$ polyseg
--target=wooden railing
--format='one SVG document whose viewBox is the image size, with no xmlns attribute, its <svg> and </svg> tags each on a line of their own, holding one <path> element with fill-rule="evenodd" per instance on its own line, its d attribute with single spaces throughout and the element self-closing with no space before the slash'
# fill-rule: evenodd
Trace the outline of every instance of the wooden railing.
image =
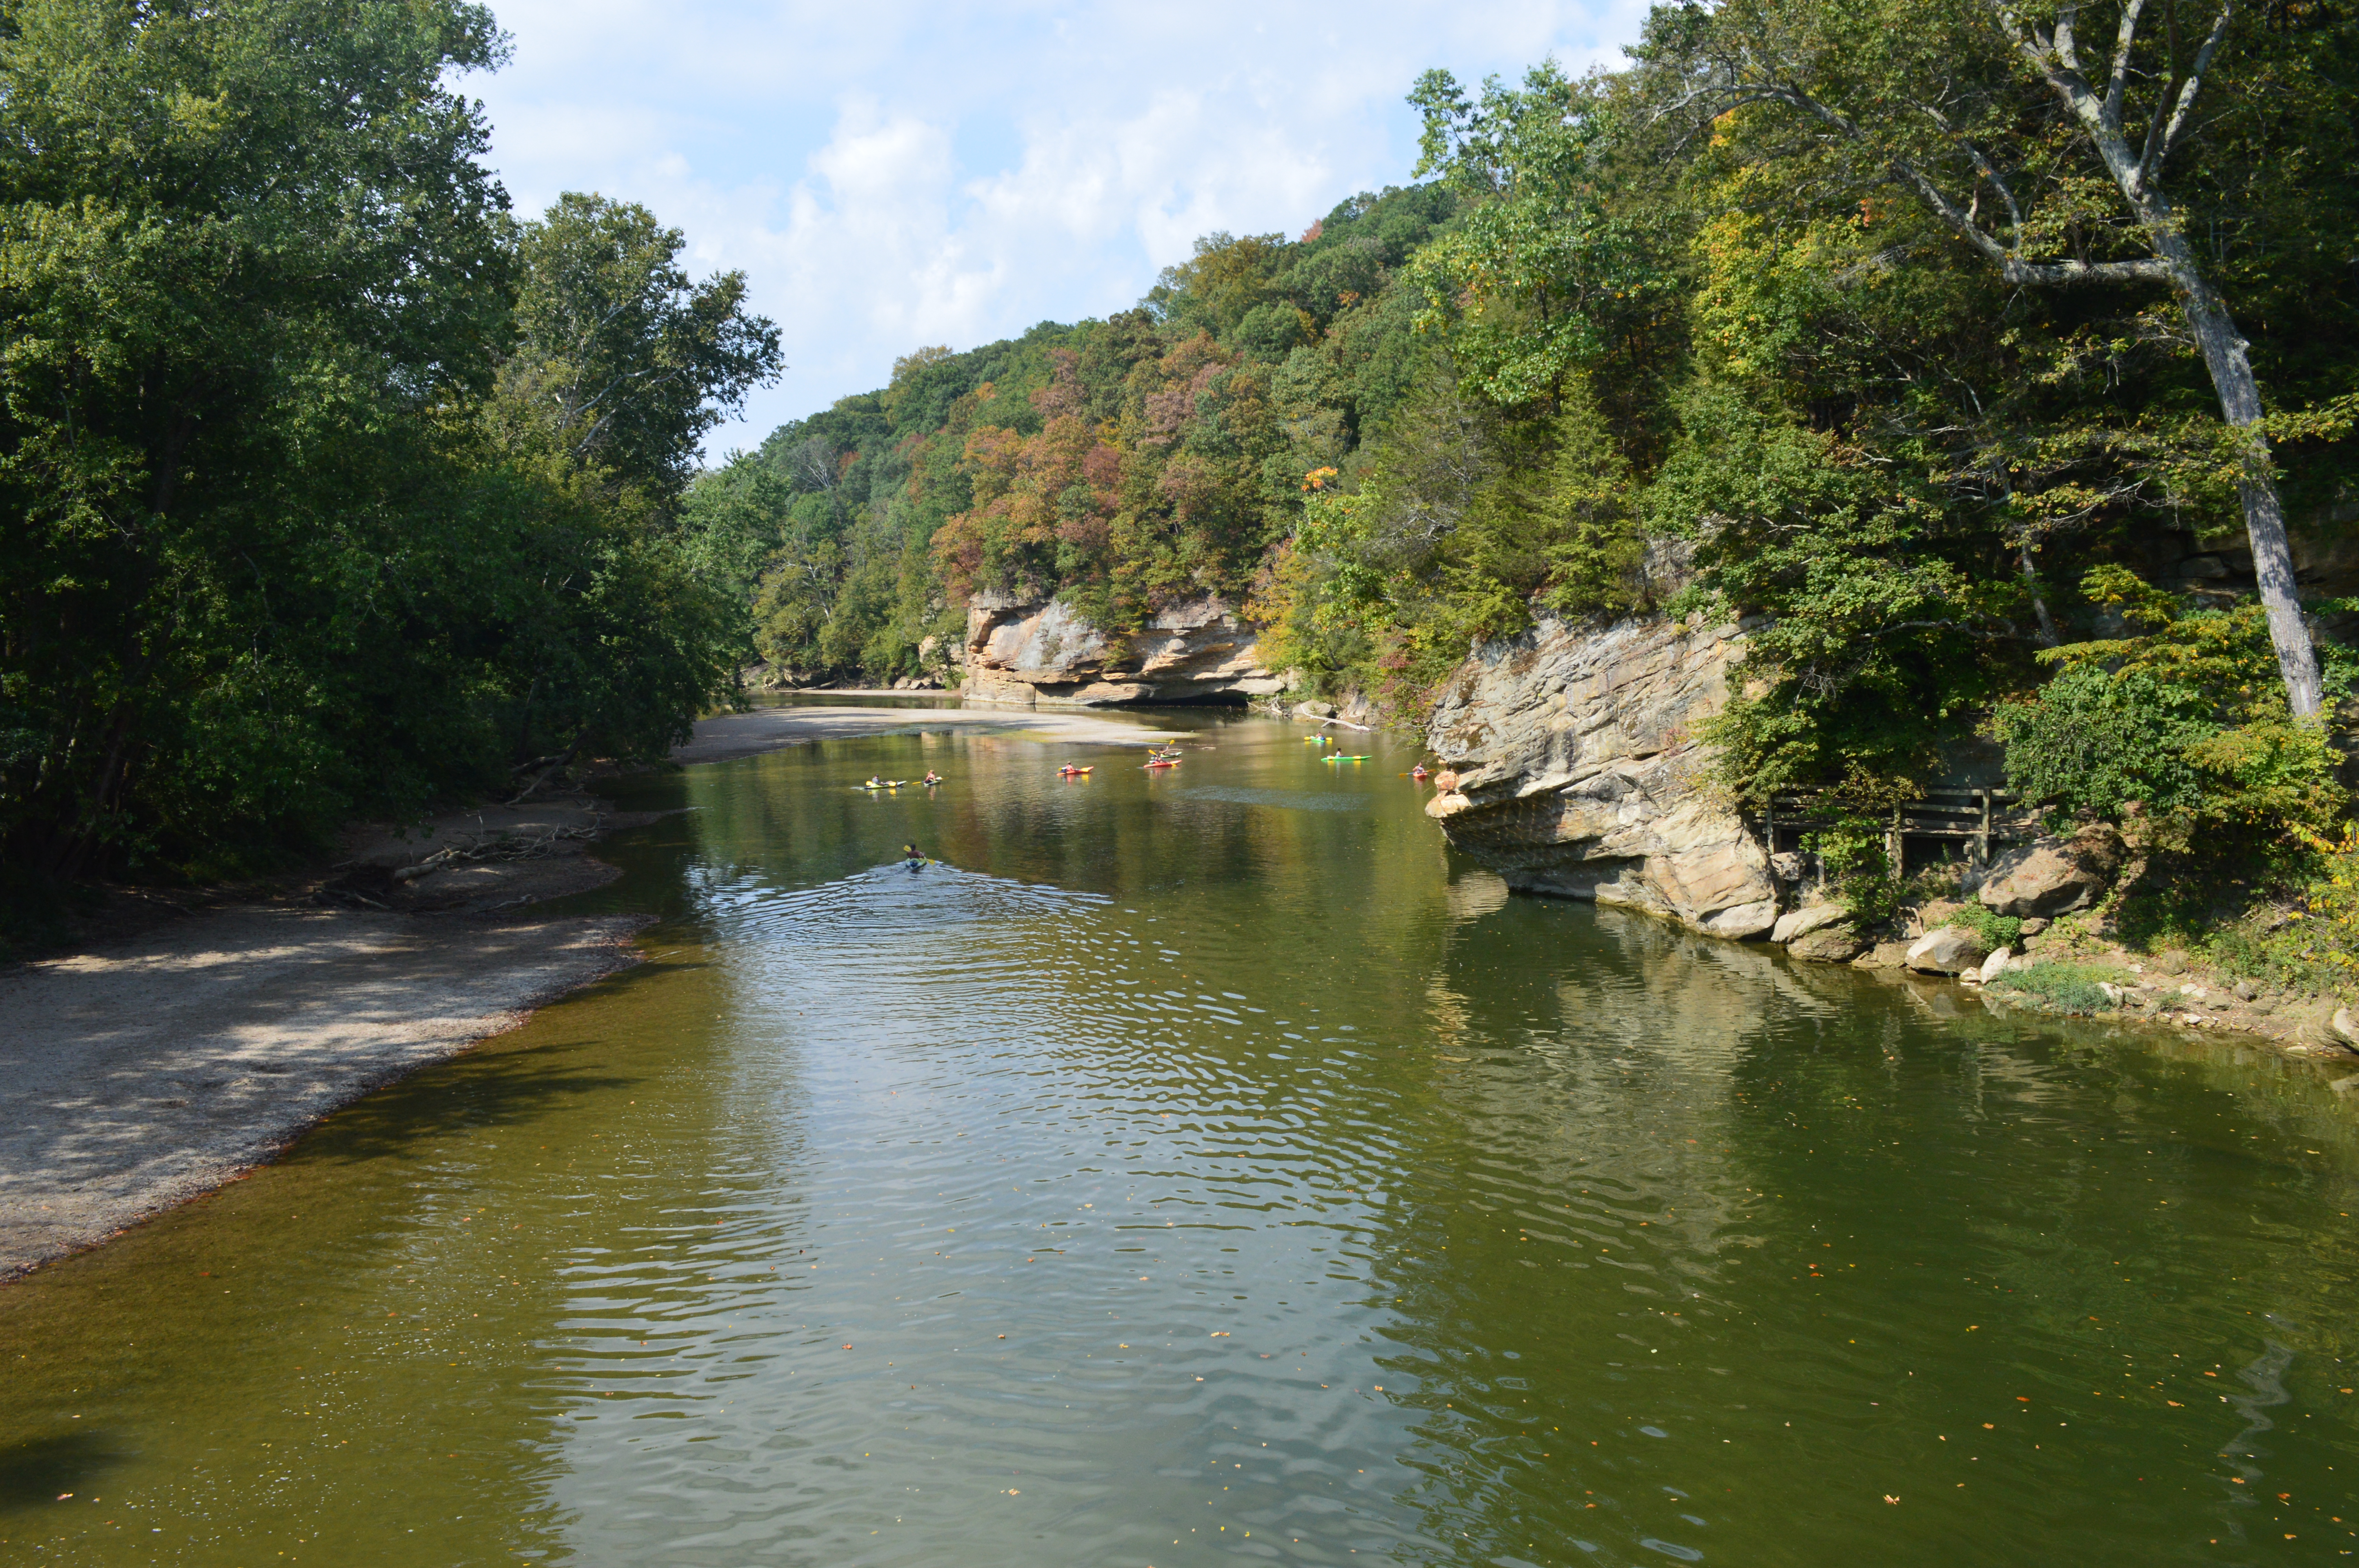
<svg viewBox="0 0 2359 1568">
<path fill-rule="evenodd" d="M 1963 841 L 1979 865 L 1989 861 L 1993 846 L 2027 842 L 2038 836 L 2037 815 L 2023 807 L 2016 792 L 1995 789 L 1928 790 L 1922 797 L 1891 807 L 1886 827 L 1886 849 L 1894 881 L 1901 879 L 1907 842 L 1909 838 Z M 1819 795 L 1774 795 L 1746 812 L 1757 824 L 1771 855 L 1781 851 L 1780 838 L 1825 827 L 1858 814 L 1836 809 L 1830 797 Z"/>
</svg>

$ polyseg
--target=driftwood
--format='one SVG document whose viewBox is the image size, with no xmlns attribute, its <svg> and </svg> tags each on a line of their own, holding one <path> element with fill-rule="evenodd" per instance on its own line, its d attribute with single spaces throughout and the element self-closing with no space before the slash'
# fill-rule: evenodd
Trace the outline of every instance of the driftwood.
<svg viewBox="0 0 2359 1568">
<path fill-rule="evenodd" d="M 390 877 L 397 884 L 412 882 L 454 863 L 538 859 L 559 853 L 559 844 L 594 839 L 603 828 L 603 816 L 594 816 L 589 823 L 553 827 L 542 834 L 525 836 L 499 833 L 481 841 L 471 838 L 444 848 L 417 863 L 393 871 Z"/>
</svg>

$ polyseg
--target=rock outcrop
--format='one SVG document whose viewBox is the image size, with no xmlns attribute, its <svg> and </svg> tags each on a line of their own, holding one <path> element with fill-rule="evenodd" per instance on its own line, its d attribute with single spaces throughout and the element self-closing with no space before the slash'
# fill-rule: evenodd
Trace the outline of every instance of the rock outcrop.
<svg viewBox="0 0 2359 1568">
<path fill-rule="evenodd" d="M 1543 619 L 1529 633 L 1476 649 L 1439 702 L 1428 742 L 1458 776 L 1458 788 L 1428 804 L 1452 843 L 1519 890 L 1644 909 L 1705 933 L 1741 939 L 1767 935 L 1778 916 L 1777 892 L 1766 852 L 1738 816 L 1708 790 L 1698 728 L 1728 700 L 1727 671 L 1744 650 L 1738 625 L 1636 617 L 1603 626 Z"/>
<path fill-rule="evenodd" d="M 1197 701 L 1272 696 L 1285 688 L 1285 678 L 1259 662 L 1259 628 L 1241 618 L 1216 596 L 1200 596 L 1158 611 L 1124 651 L 1061 600 L 1031 604 L 984 592 L 971 601 L 964 651 L 965 693 L 971 698 L 1027 706 L 1090 706 Z"/>
<path fill-rule="evenodd" d="M 2119 833 L 2108 825 L 2093 823 L 2067 838 L 2044 838 L 1995 858 L 1979 888 L 1977 899 L 1985 907 L 2001 915 L 2047 918 L 2093 904 L 2122 869 L 2126 850 Z"/>
</svg>

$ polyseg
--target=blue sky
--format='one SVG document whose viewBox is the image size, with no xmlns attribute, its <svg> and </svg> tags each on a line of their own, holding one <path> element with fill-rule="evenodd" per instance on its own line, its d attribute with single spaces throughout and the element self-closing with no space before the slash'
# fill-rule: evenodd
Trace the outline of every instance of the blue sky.
<svg viewBox="0 0 2359 1568">
<path fill-rule="evenodd" d="M 1419 70 L 1441 65 L 1469 82 L 1493 71 L 1512 75 L 1550 52 L 1571 70 L 1617 62 L 1645 12 L 1640 0 L 1404 5 L 1203 0 L 1182 6 L 1004 1 L 961 6 L 723 0 L 682 5 L 643 0 L 494 0 L 515 55 L 506 70 L 467 81 L 495 125 L 495 161 L 522 212 L 537 211 L 566 189 L 641 200 L 686 234 L 693 270 L 744 269 L 756 308 L 781 326 L 789 370 L 711 439 L 709 456 L 756 443 L 777 425 L 887 381 L 893 358 L 924 343 L 968 349 L 1049 319 L 1071 320 L 1128 307 L 1207 231 L 1298 232 L 1348 194 L 1408 179 L 1417 129 L 1402 98 Z"/>
</svg>

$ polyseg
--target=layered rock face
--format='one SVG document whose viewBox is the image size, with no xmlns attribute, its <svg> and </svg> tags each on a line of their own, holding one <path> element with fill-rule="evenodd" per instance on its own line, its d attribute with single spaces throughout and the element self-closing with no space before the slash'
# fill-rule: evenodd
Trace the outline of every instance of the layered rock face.
<svg viewBox="0 0 2359 1568">
<path fill-rule="evenodd" d="M 1285 687 L 1284 677 L 1259 663 L 1257 627 L 1243 620 L 1216 596 L 1201 596 L 1159 611 L 1141 631 L 1124 657 L 1113 658 L 1104 634 L 1060 602 L 1025 603 L 992 594 L 978 594 L 970 604 L 964 661 L 966 696 L 983 700 L 1027 706 L 1090 706 L 1188 701 L 1275 695 Z"/>
<path fill-rule="evenodd" d="M 1459 776 L 1459 788 L 1428 804 L 1453 845 L 1496 871 L 1516 889 L 1639 908 L 1712 935 L 1745 939 L 1767 934 L 1778 918 L 1777 891 L 1766 852 L 1735 814 L 1712 801 L 1702 779 L 1706 759 L 1694 732 L 1728 700 L 1727 671 L 1745 648 L 1740 626 L 1636 617 L 1603 627 L 1543 619 L 1529 633 L 1475 651 L 1434 711 L 1428 743 Z"/>
</svg>

